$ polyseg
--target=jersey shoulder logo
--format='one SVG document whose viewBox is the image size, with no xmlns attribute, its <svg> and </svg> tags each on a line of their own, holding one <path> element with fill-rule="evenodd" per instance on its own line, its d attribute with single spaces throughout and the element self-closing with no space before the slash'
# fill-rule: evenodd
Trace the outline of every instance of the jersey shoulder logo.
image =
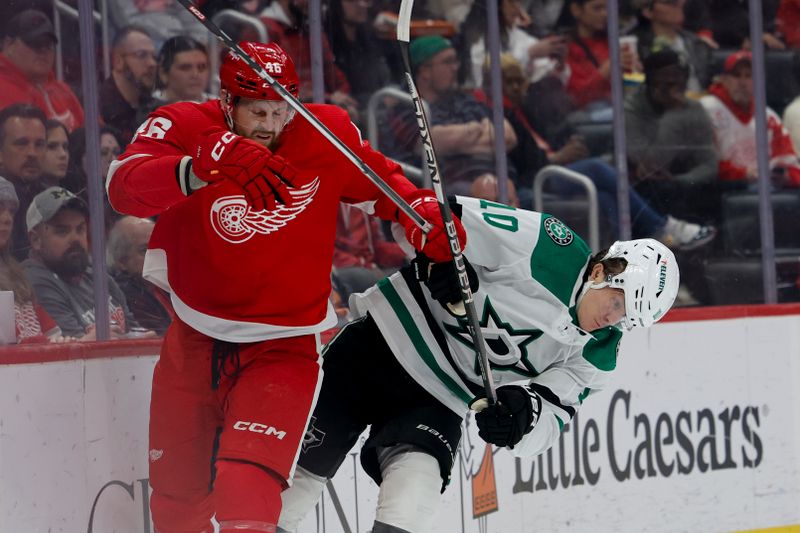
<svg viewBox="0 0 800 533">
<path fill-rule="evenodd" d="M 275 210 L 253 211 L 243 195 L 226 196 L 219 198 L 212 204 L 210 212 L 211 225 L 215 231 L 223 240 L 235 244 L 245 242 L 257 234 L 265 235 L 278 231 L 303 212 L 313 200 L 319 188 L 319 176 L 302 187 L 288 190 L 294 201 L 291 207 L 279 204 Z"/>
<path fill-rule="evenodd" d="M 573 242 L 574 238 L 574 234 L 572 232 L 565 224 L 555 217 L 549 217 L 544 222 L 544 227 L 546 232 L 555 243 L 560 246 L 566 246 Z"/>
</svg>

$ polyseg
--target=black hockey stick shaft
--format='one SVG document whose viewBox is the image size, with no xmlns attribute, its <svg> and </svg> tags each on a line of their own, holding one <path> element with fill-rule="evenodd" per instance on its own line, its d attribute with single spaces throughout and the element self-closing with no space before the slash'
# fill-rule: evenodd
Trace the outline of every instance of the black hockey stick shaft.
<svg viewBox="0 0 800 533">
<path fill-rule="evenodd" d="M 491 405 L 497 402 L 492 373 L 470 285 L 460 244 L 457 237 L 455 225 L 445 192 L 430 132 L 429 122 L 420 96 L 413 78 L 413 73 L 410 62 L 409 49 L 411 12 L 413 8 L 413 0 L 402 0 L 398 19 L 397 36 L 403 59 L 407 81 L 414 105 L 427 167 L 445 226 L 461 290 L 461 294 L 467 319 L 467 326 L 475 348 L 487 401 Z"/>
<path fill-rule="evenodd" d="M 189 0 L 178 0 L 186 9 L 229 49 L 241 59 L 270 85 L 272 89 L 298 113 L 302 116 L 344 155 L 405 214 L 427 235 L 432 226 L 422 217 L 394 190 L 375 172 L 335 135 L 295 97 L 273 78 L 229 36 L 213 22 L 209 19 Z"/>
</svg>

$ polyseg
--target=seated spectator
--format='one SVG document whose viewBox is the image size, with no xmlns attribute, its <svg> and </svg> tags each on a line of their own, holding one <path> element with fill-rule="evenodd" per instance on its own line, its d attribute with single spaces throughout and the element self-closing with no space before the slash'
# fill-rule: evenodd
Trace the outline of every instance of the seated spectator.
<svg viewBox="0 0 800 533">
<path fill-rule="evenodd" d="M 568 19 L 571 19 L 567 57 L 570 73 L 567 90 L 578 108 L 582 108 L 594 102 L 602 102 L 609 103 L 611 98 L 610 75 L 610 63 L 607 30 L 607 0 L 568 0 Z M 626 46 L 620 50 L 622 68 L 626 73 L 639 69 L 637 53 Z"/>
<path fill-rule="evenodd" d="M 697 102 L 685 97 L 689 73 L 685 59 L 669 48 L 652 54 L 644 59 L 645 83 L 625 99 L 625 115 L 628 157 L 632 180 L 640 194 L 660 212 L 668 212 L 681 217 L 717 218 L 719 206 L 719 195 L 714 193 L 717 179 L 718 157 L 714 147 L 712 126 L 704 108 Z"/>
<path fill-rule="evenodd" d="M 742 51 L 729 55 L 725 62 L 723 72 L 709 90 L 710 94 L 700 99 L 710 118 L 713 128 L 715 144 L 719 153 L 719 179 L 726 181 L 754 184 L 758 177 L 757 169 L 751 52 Z M 767 125 L 770 142 L 769 163 L 771 179 L 775 187 L 800 187 L 800 164 L 788 131 L 784 128 L 778 115 L 771 109 L 767 107 Z"/>
<path fill-rule="evenodd" d="M 201 103 L 210 99 L 211 95 L 206 92 L 209 80 L 209 59 L 206 47 L 190 37 L 182 36 L 176 36 L 167 40 L 162 47 L 158 56 L 158 88 L 154 93 L 153 97 L 166 103 L 185 101 Z"/>
<path fill-rule="evenodd" d="M 685 21 L 685 29 L 696 33 L 713 48 L 730 49 L 738 49 L 749 48 L 750 44 L 749 0 L 686 0 L 684 7 Z M 762 30 L 762 38 L 765 45 L 771 49 L 781 49 L 785 48 L 779 37 L 776 27 L 779 0 L 761 0 L 761 5 L 763 25 Z"/>
<path fill-rule="evenodd" d="M 519 0 L 503 0 L 498 2 L 502 50 L 511 53 L 524 68 L 525 73 L 532 83 L 549 76 L 557 78 L 564 85 L 569 78 L 569 69 L 566 65 L 567 41 L 564 36 L 554 34 L 539 40 L 521 28 L 527 26 L 532 21 Z M 485 37 L 486 13 L 486 0 L 476 0 L 465 24 L 470 24 L 472 19 L 477 19 L 483 24 L 484 32 L 476 33 L 478 37 L 469 47 L 471 62 L 471 73 L 473 86 L 481 88 L 483 81 L 483 66 L 488 55 Z"/>
<path fill-rule="evenodd" d="M 197 39 L 203 40 L 207 38 L 207 31 L 203 25 L 196 20 L 192 14 L 176 1 L 172 0 L 107 0 L 110 21 L 113 27 L 119 32 L 129 25 L 135 25 L 149 29 L 150 35 L 158 48 L 169 38 L 180 35 L 190 35 Z M 197 2 L 202 6 L 205 2 Z"/>
<path fill-rule="evenodd" d="M 67 173 L 69 161 L 69 133 L 66 127 L 60 122 L 54 119 L 50 119 L 45 123 L 46 129 L 46 146 L 42 162 L 42 170 L 40 180 L 43 188 L 60 185 Z"/>
<path fill-rule="evenodd" d="M 635 34 L 638 38 L 639 55 L 643 60 L 649 55 L 664 48 L 668 48 L 683 56 L 687 61 L 688 70 L 687 89 L 694 94 L 701 94 L 710 83 L 710 77 L 711 47 L 695 34 L 683 29 L 685 0 L 648 0 L 641 11 L 641 18 L 644 24 L 636 30 Z"/>
<path fill-rule="evenodd" d="M 156 75 L 156 60 L 155 45 L 145 29 L 135 26 L 127 26 L 119 31 L 112 42 L 111 51 L 112 74 L 100 86 L 100 108 L 101 116 L 105 124 L 113 127 L 120 131 L 123 142 L 129 143 L 136 131 L 152 110 L 163 103 L 152 96 Z"/>
<path fill-rule="evenodd" d="M 172 320 L 173 312 L 168 293 L 143 279 L 142 274 L 145 255 L 154 224 L 152 220 L 126 216 L 116 221 L 109 234 L 106 251 L 108 268 L 112 276 L 124 294 L 129 309 L 140 325 L 144 328 L 155 331 L 159 336 L 163 335 Z"/>
<path fill-rule="evenodd" d="M 786 45 L 791 48 L 800 48 L 800 0 L 781 0 L 776 18 L 776 24 L 778 32 L 782 35 Z"/>
<path fill-rule="evenodd" d="M 10 253 L 10 246 L 12 229 L 14 222 L 14 216 L 18 209 L 19 203 L 13 185 L 5 179 L 0 176 L 0 291 L 12 291 L 14 295 L 14 307 L 16 338 L 18 343 L 45 342 L 58 342 L 64 340 L 59 327 L 41 306 L 35 303 L 32 288 L 19 264 Z"/>
<path fill-rule="evenodd" d="M 454 48 L 449 40 L 437 35 L 416 38 L 410 45 L 410 60 L 420 95 L 430 106 L 430 131 L 441 167 L 442 177 L 450 194 L 467 194 L 473 179 L 487 172 L 494 172 L 494 130 L 489 109 L 472 96 L 458 88 L 457 77 L 459 62 Z M 419 156 L 420 136 L 412 106 L 404 106 L 389 119 L 393 131 L 391 137 L 396 145 L 385 150 L 388 155 L 420 165 Z M 506 148 L 510 151 L 517 143 L 516 136 L 508 121 L 504 121 Z"/>
<path fill-rule="evenodd" d="M 96 339 L 95 316 L 95 298 L 93 284 L 93 273 L 88 252 L 88 209 L 84 201 L 63 188 L 53 187 L 37 194 L 25 215 L 31 243 L 31 255 L 22 265 L 27 276 L 33 286 L 36 298 L 59 326 L 64 334 L 83 340 L 92 340 Z M 124 295 L 110 275 L 108 280 L 111 339 L 122 339 L 134 328 L 140 327 L 128 309 Z M 155 337 L 155 332 L 149 332 L 146 336 Z"/>
<path fill-rule="evenodd" d="M 261 12 L 261 19 L 266 26 L 270 40 L 282 47 L 293 60 L 300 80 L 300 100 L 311 100 L 313 87 L 311 81 L 311 61 L 308 26 L 307 22 L 308 2 L 303 0 L 272 0 L 271 4 Z M 358 120 L 358 104 L 350 94 L 350 87 L 346 77 L 336 64 L 330 45 L 325 35 L 322 35 L 323 70 L 325 94 L 326 100 L 347 110 L 353 120 Z"/>
<path fill-rule="evenodd" d="M 573 136 L 560 150 L 553 150 L 547 142 L 534 128 L 522 111 L 522 102 L 526 93 L 527 82 L 521 67 L 514 58 L 505 53 L 501 57 L 501 70 L 503 78 L 504 106 L 506 118 L 515 130 L 518 144 L 509 154 L 509 160 L 516 168 L 517 184 L 523 208 L 533 209 L 533 181 L 537 173 L 548 164 L 561 165 L 590 178 L 597 189 L 599 207 L 612 229 L 612 238 L 618 237 L 618 210 L 617 185 L 619 178 L 616 169 L 600 158 L 589 158 L 587 149 L 580 136 Z M 649 205 L 633 188 L 629 190 L 629 201 L 633 234 L 635 238 L 655 237 L 671 247 L 684 251 L 699 247 L 711 241 L 716 233 L 715 228 L 690 223 L 660 214 Z M 552 180 L 547 183 L 549 192 L 568 197 L 585 195 L 583 187 L 570 181 L 562 180 Z M 486 95 L 488 88 L 477 93 L 478 99 L 490 105 L 490 100 Z"/>
<path fill-rule="evenodd" d="M 364 291 L 379 280 L 393 272 L 405 264 L 405 254 L 397 243 L 388 241 L 385 237 L 379 220 L 368 215 L 362 210 L 348 204 L 341 204 L 337 220 L 337 234 L 333 259 L 334 274 L 338 282 L 337 286 L 342 299 L 346 302 L 350 294 Z"/>
<path fill-rule="evenodd" d="M 0 109 L 15 103 L 24 103 L 36 106 L 43 110 L 47 117 L 59 120 L 71 131 L 83 124 L 84 116 L 81 104 L 68 85 L 56 79 L 54 72 L 56 37 L 51 22 L 44 13 L 34 10 L 25 10 L 10 19 L 7 24 L 0 55 Z"/>
<path fill-rule="evenodd" d="M 386 59 L 383 54 L 373 26 L 370 14 L 371 0 L 331 0 L 327 14 L 326 27 L 327 38 L 333 54 L 336 66 L 347 78 L 351 94 L 364 109 L 371 94 L 390 83 L 392 79 Z"/>
<path fill-rule="evenodd" d="M 469 192 L 469 196 L 496 202 L 500 202 L 500 195 L 498 179 L 494 174 L 487 173 L 478 177 L 473 181 Z M 506 200 L 505 204 L 514 207 L 519 208 L 520 204 L 513 181 L 507 178 L 506 193 Z"/>
<path fill-rule="evenodd" d="M 63 187 L 84 199 L 88 204 L 88 167 L 86 155 L 86 145 L 85 130 L 81 128 L 70 135 L 69 143 L 70 155 L 69 159 L 70 163 L 67 174 L 62 183 Z M 110 165 L 122 153 L 117 131 L 107 126 L 100 126 L 100 144 L 99 148 L 100 162 L 99 174 L 96 179 L 101 188 L 105 191 L 105 181 Z M 112 209 L 105 193 L 103 194 L 105 209 L 105 229 L 110 229 L 111 225 L 121 216 Z"/>
<path fill-rule="evenodd" d="M 15 216 L 11 245 L 11 254 L 20 261 L 27 257 L 29 245 L 25 224 L 25 213 L 34 196 L 44 189 L 41 183 L 42 164 L 46 143 L 46 117 L 42 110 L 29 104 L 12 104 L 0 111 L 0 173 L 14 185 L 19 203 L 19 208 Z"/>
</svg>

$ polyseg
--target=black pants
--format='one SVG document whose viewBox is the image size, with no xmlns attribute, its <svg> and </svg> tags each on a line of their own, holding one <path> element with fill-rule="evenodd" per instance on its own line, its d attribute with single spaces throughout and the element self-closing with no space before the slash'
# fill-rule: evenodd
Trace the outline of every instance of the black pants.
<svg viewBox="0 0 800 533">
<path fill-rule="evenodd" d="M 373 319 L 369 315 L 345 326 L 324 351 L 324 376 L 319 398 L 303 443 L 299 465 L 313 474 L 329 478 L 333 476 L 366 427 L 371 425 L 369 437 L 361 451 L 362 467 L 379 486 L 382 481 L 377 452 L 379 448 L 400 444 L 410 444 L 422 449 L 437 459 L 443 481 L 443 490 L 449 481 L 456 450 L 461 437 L 461 417 L 452 412 L 412 379 L 398 362 L 383 338 Z"/>
</svg>

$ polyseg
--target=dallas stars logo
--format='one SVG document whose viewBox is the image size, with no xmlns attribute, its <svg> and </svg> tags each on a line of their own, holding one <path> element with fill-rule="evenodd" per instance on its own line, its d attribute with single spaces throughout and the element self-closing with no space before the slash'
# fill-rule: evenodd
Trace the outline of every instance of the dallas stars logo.
<svg viewBox="0 0 800 533">
<path fill-rule="evenodd" d="M 528 377 L 536 377 L 539 373 L 529 361 L 526 346 L 543 335 L 542 330 L 532 329 L 514 329 L 510 324 L 503 322 L 494 308 L 488 296 L 484 303 L 482 316 L 479 323 L 487 348 L 487 353 L 491 368 L 495 369 L 512 371 Z M 443 324 L 444 329 L 458 341 L 477 353 L 468 329 L 466 319 L 459 319 L 458 325 Z M 480 371 L 477 354 L 475 360 L 475 373 Z"/>
</svg>

